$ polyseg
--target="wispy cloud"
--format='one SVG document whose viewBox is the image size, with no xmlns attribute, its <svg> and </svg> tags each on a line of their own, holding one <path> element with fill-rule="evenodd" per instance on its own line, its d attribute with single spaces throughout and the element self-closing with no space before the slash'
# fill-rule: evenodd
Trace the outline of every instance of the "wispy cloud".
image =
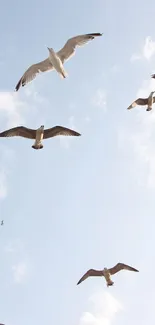
<svg viewBox="0 0 155 325">
<path fill-rule="evenodd" d="M 5 247 L 4 246 L 4 250 L 5 252 L 11 254 L 9 253 L 14 254 L 18 254 L 22 252 L 23 254 L 23 242 L 19 239 L 21 238 L 16 238 L 16 239 L 9 241 Z"/>
<path fill-rule="evenodd" d="M 25 281 L 28 275 L 29 271 L 28 264 L 24 261 L 22 262 L 20 262 L 15 265 L 12 266 L 12 267 L 14 282 L 19 284 L 20 283 L 26 282 Z"/>
<path fill-rule="evenodd" d="M 147 58 L 145 59 L 150 60 L 153 55 L 155 55 L 155 41 L 152 40 L 151 36 L 147 36 L 149 37 L 146 37 L 144 46 L 143 50 L 143 54 L 144 58 Z"/>
<path fill-rule="evenodd" d="M 130 59 L 131 62 L 133 62 L 141 59 L 142 57 L 139 55 L 135 53 L 135 54 L 132 55 Z"/>
<path fill-rule="evenodd" d="M 98 88 L 100 89 L 97 89 L 93 97 L 92 98 L 91 102 L 93 106 L 95 106 L 101 108 L 105 111 L 107 110 L 107 98 L 106 91 L 104 89 Z"/>
<path fill-rule="evenodd" d="M 114 73 L 118 73 L 120 70 L 121 69 L 119 65 L 118 64 L 114 64 L 111 68 L 111 72 Z"/>
<path fill-rule="evenodd" d="M 155 54 L 155 41 L 152 40 L 151 36 L 147 36 L 145 39 L 144 44 L 140 52 L 139 53 L 135 53 L 131 56 L 130 61 L 133 62 L 138 60 L 145 59 L 149 61 Z"/>
<path fill-rule="evenodd" d="M 84 312 L 80 320 L 80 325 L 85 325 L 89 324 L 94 325 L 110 325 L 112 322 L 116 314 L 122 310 L 123 310 L 123 307 L 121 303 L 109 293 L 105 292 L 100 292 L 91 296 L 89 300 L 91 303 L 91 311 Z"/>
<path fill-rule="evenodd" d="M 20 124 L 24 122 L 23 114 L 23 108 L 25 108 L 25 104 L 19 98 L 18 94 L 9 92 L 0 92 L 0 111 L 1 119 L 4 123 L 6 127 L 9 127 L 14 126 Z"/>
<path fill-rule="evenodd" d="M 2 170 L 4 169 L 0 170 L 0 199 L 4 199 L 7 195 L 7 175 L 6 170 Z"/>
<path fill-rule="evenodd" d="M 0 166 L 0 199 L 4 199 L 7 197 L 8 191 L 8 178 L 10 171 L 10 169 L 14 159 L 14 152 L 6 147 L 1 145 L 0 146 L 0 153 L 1 157 Z"/>
</svg>

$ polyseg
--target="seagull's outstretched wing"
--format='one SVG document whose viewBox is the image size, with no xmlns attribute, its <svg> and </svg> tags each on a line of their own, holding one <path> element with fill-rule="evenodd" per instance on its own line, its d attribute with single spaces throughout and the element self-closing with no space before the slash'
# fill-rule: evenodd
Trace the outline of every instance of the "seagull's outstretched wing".
<svg viewBox="0 0 155 325">
<path fill-rule="evenodd" d="M 24 86 L 28 83 L 35 79 L 36 75 L 41 72 L 44 72 L 49 71 L 53 69 L 53 65 L 50 62 L 48 58 L 47 59 L 36 64 L 30 66 L 23 75 L 17 84 L 15 89 L 17 92 L 22 85 L 22 87 Z"/>
<path fill-rule="evenodd" d="M 102 270 L 99 270 L 91 269 L 87 271 L 78 282 L 77 285 L 81 283 L 83 281 L 87 279 L 88 277 L 93 276 L 103 276 L 104 275 Z"/>
<path fill-rule="evenodd" d="M 126 270 L 137 272 L 140 272 L 138 270 L 128 265 L 121 263 L 116 264 L 113 268 L 108 269 L 111 275 L 112 275 L 120 271 L 121 270 L 125 269 Z"/>
<path fill-rule="evenodd" d="M 75 54 L 75 50 L 77 46 L 82 46 L 91 40 L 98 36 L 102 36 L 102 34 L 100 33 L 93 33 L 91 34 L 79 35 L 75 37 L 69 39 L 61 50 L 56 53 L 64 64 L 64 61 L 68 60 L 71 56 Z"/>
<path fill-rule="evenodd" d="M 75 131 L 68 128 L 67 128 L 60 126 L 55 126 L 55 127 L 47 129 L 44 132 L 44 139 L 50 138 L 56 136 L 60 135 L 67 136 L 80 136 L 81 134 Z"/>
<path fill-rule="evenodd" d="M 26 138 L 34 139 L 36 136 L 36 130 L 30 129 L 23 126 L 19 126 L 19 127 L 12 128 L 0 133 L 0 137 L 9 137 L 18 136 Z"/>
<path fill-rule="evenodd" d="M 139 98 L 133 102 L 127 109 L 131 109 L 135 107 L 136 105 L 140 105 L 143 106 L 148 104 L 148 98 Z"/>
</svg>

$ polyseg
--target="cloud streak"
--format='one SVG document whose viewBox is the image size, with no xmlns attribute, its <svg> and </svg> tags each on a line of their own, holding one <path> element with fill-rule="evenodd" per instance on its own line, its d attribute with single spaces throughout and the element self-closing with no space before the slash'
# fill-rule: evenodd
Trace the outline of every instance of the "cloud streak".
<svg viewBox="0 0 155 325">
<path fill-rule="evenodd" d="M 99 88 L 99 90 L 98 88 L 93 98 L 92 99 L 92 105 L 100 108 L 104 109 L 105 112 L 107 108 L 107 100 L 106 91 L 103 89 Z"/>
<path fill-rule="evenodd" d="M 8 191 L 8 175 L 9 177 L 11 167 L 14 160 L 14 152 L 10 149 L 9 149 L 5 146 L 0 145 L 0 154 L 1 158 L 0 165 L 0 199 L 4 199 L 7 197 Z"/>
<path fill-rule="evenodd" d="M 24 119 L 22 115 L 23 112 L 23 108 L 25 108 L 25 104 L 19 99 L 18 94 L 9 92 L 0 92 L 0 113 L 2 121 L 5 123 L 7 128 L 14 126 L 15 126 L 24 122 Z"/>
<path fill-rule="evenodd" d="M 135 53 L 131 56 L 130 61 L 133 62 L 137 61 L 138 60 L 146 59 L 148 62 L 155 54 L 155 41 L 152 40 L 151 36 L 147 36 L 145 39 L 144 44 L 142 48 L 140 53 Z"/>
<path fill-rule="evenodd" d="M 28 266 L 26 262 L 24 261 L 22 262 L 20 262 L 12 266 L 12 267 L 14 282 L 18 284 L 25 282 L 26 279 L 28 275 Z"/>
</svg>

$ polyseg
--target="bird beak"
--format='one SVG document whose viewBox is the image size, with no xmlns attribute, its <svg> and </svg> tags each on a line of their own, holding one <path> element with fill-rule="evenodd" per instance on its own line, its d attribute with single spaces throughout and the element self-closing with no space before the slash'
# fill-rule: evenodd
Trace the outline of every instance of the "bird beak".
<svg viewBox="0 0 155 325">
<path fill-rule="evenodd" d="M 47 47 L 48 51 L 49 50 L 51 49 Z"/>
</svg>

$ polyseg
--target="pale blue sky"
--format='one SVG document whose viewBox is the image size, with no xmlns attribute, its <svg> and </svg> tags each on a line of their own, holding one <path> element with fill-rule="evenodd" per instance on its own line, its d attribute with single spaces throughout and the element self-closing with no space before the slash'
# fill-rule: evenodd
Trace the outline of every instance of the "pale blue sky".
<svg viewBox="0 0 155 325">
<path fill-rule="evenodd" d="M 36 151 L 31 148 L 32 142 L 21 138 L 0 139 L 0 219 L 4 219 L 4 226 L 0 228 L 0 251 L 1 269 L 0 286 L 1 290 L 0 307 L 0 321 L 8 325 L 61 324 L 66 325 L 135 324 L 153 324 L 155 318 L 154 305 L 154 280 L 150 270 L 155 267 L 154 254 L 155 181 L 154 110 L 148 113 L 142 108 L 130 111 L 126 109 L 137 96 L 147 96 L 155 85 L 154 81 L 150 79 L 150 74 L 155 71 L 154 1 L 127 1 L 69 1 L 29 0 L 25 2 L 6 0 L 1 4 L 0 19 L 0 37 L 1 41 L 0 62 L 0 131 L 21 124 L 35 129 L 44 123 L 46 128 L 56 125 L 71 127 L 82 134 L 80 138 L 69 139 L 55 138 L 44 142 L 44 150 Z M 13 91 L 20 77 L 31 64 L 45 59 L 48 55 L 47 46 L 59 50 L 70 37 L 80 34 L 94 32 L 103 32 L 103 36 L 78 49 L 75 56 L 64 65 L 69 77 L 63 81 L 55 71 L 37 77 L 33 82 L 15 93 Z M 88 279 L 79 286 L 75 285 L 85 271 L 91 268 L 111 267 L 119 261 L 130 264 L 140 270 L 139 274 L 121 272 L 112 278 L 115 283 L 113 287 L 107 288 L 104 279 Z M 149 35 L 153 41 L 150 49 L 147 42 Z M 114 315 L 117 310 L 119 315 Z M 89 299 L 93 299 L 92 305 Z"/>
</svg>

